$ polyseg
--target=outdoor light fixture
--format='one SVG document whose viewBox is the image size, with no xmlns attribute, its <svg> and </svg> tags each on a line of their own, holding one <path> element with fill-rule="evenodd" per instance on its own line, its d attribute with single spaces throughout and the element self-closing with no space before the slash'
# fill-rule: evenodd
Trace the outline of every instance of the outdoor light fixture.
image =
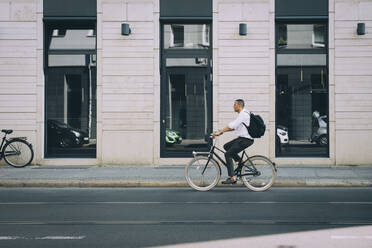
<svg viewBox="0 0 372 248">
<path fill-rule="evenodd" d="M 239 26 L 239 35 L 243 36 L 247 35 L 247 25 L 244 23 L 240 23 Z"/>
<path fill-rule="evenodd" d="M 125 23 L 124 22 L 121 26 L 121 34 L 127 36 L 131 33 L 131 30 L 129 24 Z"/>
<path fill-rule="evenodd" d="M 360 35 L 365 35 L 365 23 L 358 23 L 357 26 L 357 34 Z"/>
</svg>

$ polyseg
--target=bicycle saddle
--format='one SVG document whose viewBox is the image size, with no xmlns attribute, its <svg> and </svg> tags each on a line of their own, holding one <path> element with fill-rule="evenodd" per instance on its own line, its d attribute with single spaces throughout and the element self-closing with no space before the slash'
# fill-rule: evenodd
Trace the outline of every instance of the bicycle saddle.
<svg viewBox="0 0 372 248">
<path fill-rule="evenodd" d="M 0 130 L 6 134 L 10 134 L 14 131 L 12 130 L 4 129 Z"/>
</svg>

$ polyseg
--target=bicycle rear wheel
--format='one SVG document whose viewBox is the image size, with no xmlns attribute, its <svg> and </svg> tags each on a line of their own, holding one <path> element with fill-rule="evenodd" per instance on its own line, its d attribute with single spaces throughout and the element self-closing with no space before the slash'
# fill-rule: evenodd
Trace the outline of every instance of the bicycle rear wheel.
<svg viewBox="0 0 372 248">
<path fill-rule="evenodd" d="M 20 139 L 16 139 L 11 141 L 4 146 L 3 152 L 3 156 L 6 163 L 13 167 L 18 168 L 24 167 L 30 164 L 33 159 L 34 153 L 30 144 L 27 142 L 23 140 Z"/>
<path fill-rule="evenodd" d="M 272 186 L 276 179 L 277 175 L 275 165 L 267 158 L 263 156 L 253 156 L 247 160 L 241 170 L 241 177 L 243 182 L 245 186 L 254 191 L 264 191 L 268 189 Z"/>
<path fill-rule="evenodd" d="M 211 189 L 216 186 L 219 181 L 221 176 L 220 169 L 219 165 L 212 158 L 209 162 L 207 166 L 206 165 L 208 160 L 208 156 L 198 156 L 191 160 L 189 164 L 185 168 L 185 178 L 190 187 L 196 190 L 201 191 L 207 191 Z"/>
</svg>

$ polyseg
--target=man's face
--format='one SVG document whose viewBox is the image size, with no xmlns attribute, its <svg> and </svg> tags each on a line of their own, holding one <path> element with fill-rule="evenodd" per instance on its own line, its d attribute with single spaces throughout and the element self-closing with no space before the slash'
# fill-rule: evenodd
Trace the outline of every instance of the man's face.
<svg viewBox="0 0 372 248">
<path fill-rule="evenodd" d="M 234 105 L 233 107 L 235 112 L 238 112 L 239 108 L 240 110 L 240 106 L 235 100 Z"/>
</svg>

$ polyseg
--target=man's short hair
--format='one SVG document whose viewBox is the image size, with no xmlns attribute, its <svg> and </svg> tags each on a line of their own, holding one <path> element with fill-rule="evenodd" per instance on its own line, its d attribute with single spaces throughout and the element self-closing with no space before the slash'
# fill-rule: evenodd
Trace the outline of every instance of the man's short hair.
<svg viewBox="0 0 372 248">
<path fill-rule="evenodd" d="M 245 104 L 244 105 L 244 100 L 242 99 L 237 99 L 234 101 L 238 103 L 237 104 L 244 108 Z"/>
</svg>

